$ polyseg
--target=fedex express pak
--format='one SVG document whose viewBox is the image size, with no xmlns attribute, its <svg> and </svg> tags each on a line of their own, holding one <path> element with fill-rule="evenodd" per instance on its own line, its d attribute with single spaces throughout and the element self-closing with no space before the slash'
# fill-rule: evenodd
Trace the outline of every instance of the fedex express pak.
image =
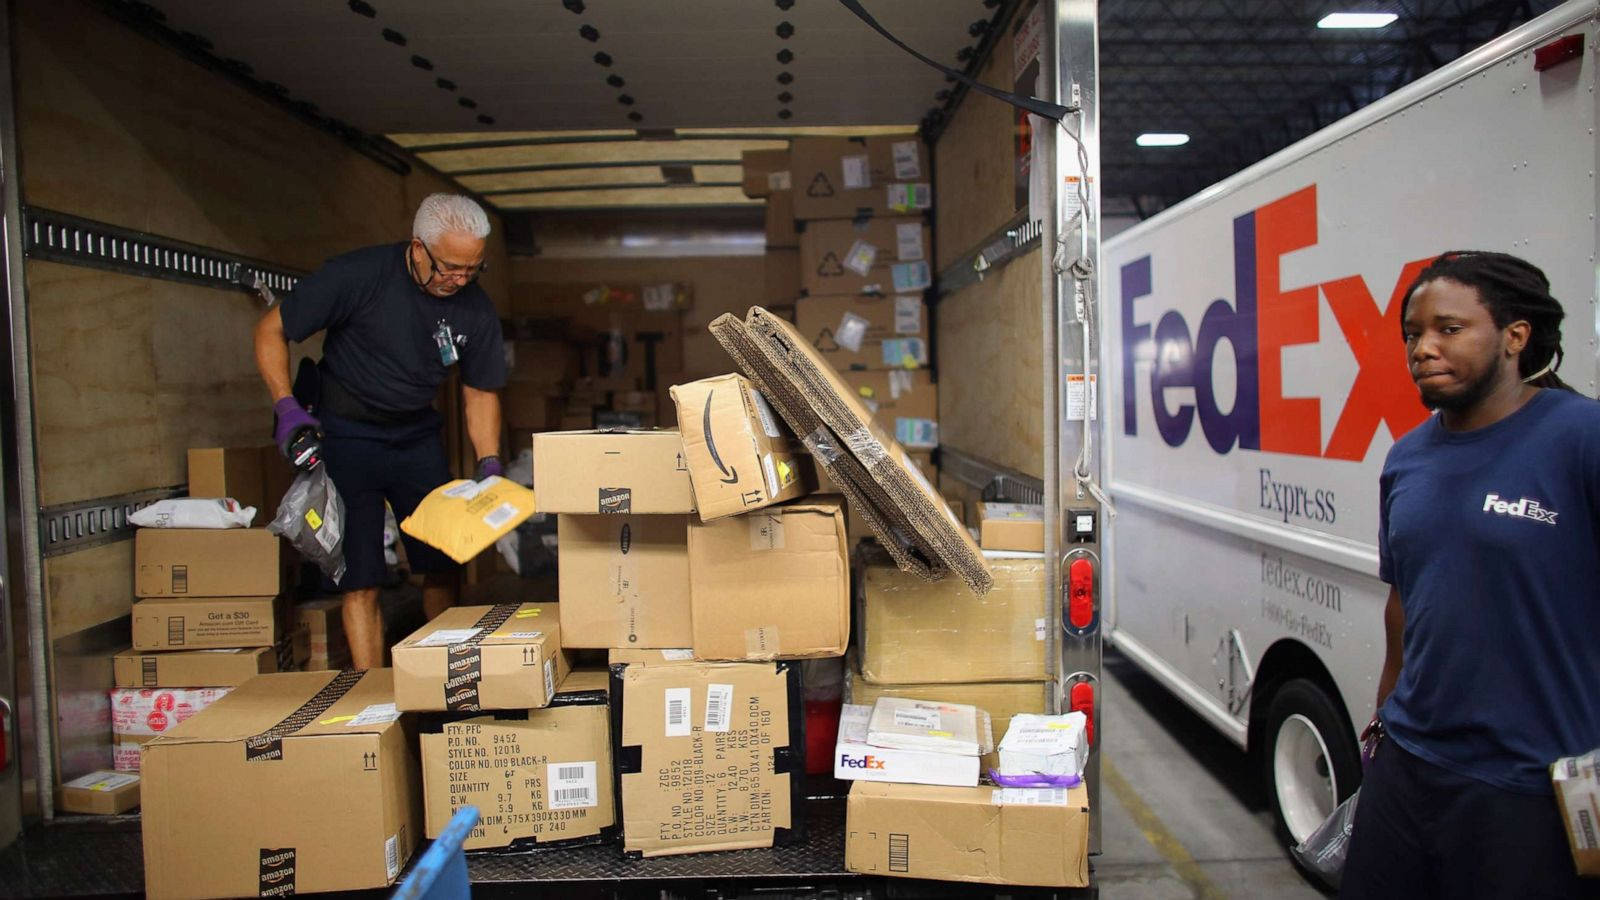
<svg viewBox="0 0 1600 900">
<path fill-rule="evenodd" d="M 682 437 L 682 449 L 702 522 L 746 512 L 805 495 L 806 489 L 793 440 L 760 392 L 744 376 L 731 373 L 671 387 L 671 395 L 676 406 Z"/>
<path fill-rule="evenodd" d="M 1088 886 L 1089 796 L 1083 784 L 1070 789 L 954 787 L 858 781 L 852 785 L 847 803 L 845 866 L 852 872 L 881 876 L 999 884 L 1065 887 Z"/>
<path fill-rule="evenodd" d="M 498 847 L 530 848 L 609 835 L 617 830 L 607 698 L 608 676 L 602 669 L 576 670 L 563 681 L 549 708 L 497 712 L 447 722 L 426 716 L 420 737 L 427 837 L 437 838 L 458 807 L 474 805 L 481 816 L 466 838 L 465 850 Z"/>
<path fill-rule="evenodd" d="M 655 856 L 772 846 L 797 841 L 803 834 L 804 814 L 801 805 L 804 755 L 798 663 L 698 663 L 665 666 L 629 665 L 612 667 L 611 700 L 619 799 L 623 810 L 623 850 L 630 856 Z"/>
<path fill-rule="evenodd" d="M 269 674 L 251 679 L 205 712 L 145 745 L 143 773 L 142 816 L 146 890 L 152 898 L 268 896 L 387 887 L 396 880 L 421 836 L 422 820 L 417 764 L 405 723 L 395 708 L 391 669 L 358 672 Z"/>
<path fill-rule="evenodd" d="M 846 704 L 841 707 L 837 740 L 834 750 L 833 776 L 838 779 L 963 786 L 977 786 L 979 779 L 979 757 L 926 750 L 886 748 L 868 743 L 867 736 L 873 706 Z"/>
<path fill-rule="evenodd" d="M 547 706 L 570 667 L 568 655 L 561 650 L 559 603 L 524 603 L 449 608 L 395 646 L 392 651 L 395 702 L 401 710 L 467 712 L 502 709 L 527 709 Z"/>
</svg>

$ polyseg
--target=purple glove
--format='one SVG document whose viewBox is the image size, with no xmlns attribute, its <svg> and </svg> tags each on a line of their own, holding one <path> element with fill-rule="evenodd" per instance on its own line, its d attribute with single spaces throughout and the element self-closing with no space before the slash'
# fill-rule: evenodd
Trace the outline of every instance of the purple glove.
<svg viewBox="0 0 1600 900">
<path fill-rule="evenodd" d="M 480 481 L 492 476 L 504 476 L 504 471 L 502 461 L 498 455 L 491 455 L 480 458 L 477 463 L 476 481 Z"/>
<path fill-rule="evenodd" d="M 285 457 L 298 468 L 313 469 L 320 460 L 320 422 L 312 416 L 291 396 L 278 400 L 274 407 L 275 416 L 274 441 Z"/>
</svg>

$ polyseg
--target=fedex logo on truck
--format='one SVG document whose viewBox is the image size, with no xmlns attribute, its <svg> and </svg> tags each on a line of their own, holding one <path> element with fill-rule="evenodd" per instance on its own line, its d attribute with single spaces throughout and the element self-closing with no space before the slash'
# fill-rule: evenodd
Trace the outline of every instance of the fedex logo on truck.
<svg viewBox="0 0 1600 900">
<path fill-rule="evenodd" d="M 1403 291 L 1432 258 L 1403 264 L 1386 303 L 1380 306 L 1359 274 L 1286 290 L 1280 279 L 1280 257 L 1318 243 L 1316 185 L 1312 185 L 1236 217 L 1233 224 L 1234 299 L 1212 299 L 1195 328 L 1177 309 L 1169 309 L 1153 321 L 1139 318 L 1134 302 L 1155 295 L 1150 254 L 1120 267 L 1121 304 L 1123 433 L 1136 436 L 1139 399 L 1135 374 L 1135 360 L 1151 359 L 1148 394 L 1157 430 L 1166 445 L 1177 447 L 1189 440 L 1196 419 L 1211 449 L 1223 455 L 1233 448 L 1356 461 L 1363 460 L 1381 424 L 1397 438 L 1428 417 L 1409 375 L 1399 321 Z M 1319 341 L 1319 296 L 1326 299 L 1359 369 L 1333 429 L 1324 443 L 1320 398 L 1283 396 L 1283 349 Z M 1236 374 L 1233 408 L 1222 409 L 1212 380 L 1219 344 L 1225 339 L 1231 345 Z M 1192 388 L 1195 402 L 1173 406 L 1166 393 L 1174 388 Z M 1163 290 L 1183 289 L 1168 283 Z"/>
</svg>

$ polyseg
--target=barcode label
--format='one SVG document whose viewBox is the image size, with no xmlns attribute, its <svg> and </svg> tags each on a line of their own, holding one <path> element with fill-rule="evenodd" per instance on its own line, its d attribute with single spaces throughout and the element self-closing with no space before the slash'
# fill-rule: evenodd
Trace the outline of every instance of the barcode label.
<svg viewBox="0 0 1600 900">
<path fill-rule="evenodd" d="M 1040 617 L 1035 619 L 1035 641 L 1041 641 L 1046 640 L 1048 636 L 1048 629 L 1047 618 Z"/>
<path fill-rule="evenodd" d="M 485 524 L 494 529 L 500 528 L 516 516 L 518 512 L 517 507 L 509 501 L 504 503 L 483 517 Z"/>
<path fill-rule="evenodd" d="M 447 646 L 461 643 L 470 639 L 477 633 L 477 628 L 464 628 L 460 629 L 440 629 L 418 640 L 416 646 L 422 647 Z"/>
<path fill-rule="evenodd" d="M 169 616 L 167 620 L 167 643 L 172 646 L 182 646 L 185 642 L 185 619 L 181 616 Z"/>
<path fill-rule="evenodd" d="M 690 717 L 690 688 L 671 688 L 665 690 L 665 736 L 670 737 L 688 736 L 691 732 Z"/>
<path fill-rule="evenodd" d="M 900 261 L 918 261 L 924 259 L 924 246 L 922 236 L 922 224 L 918 222 L 896 224 L 896 235 L 897 255 Z"/>
<path fill-rule="evenodd" d="M 398 835 L 392 835 L 385 841 L 385 861 L 387 877 L 391 881 L 398 875 L 400 867 Z"/>
<path fill-rule="evenodd" d="M 482 489 L 482 485 L 476 481 L 466 480 L 461 483 L 442 491 L 442 495 L 458 499 L 469 500 L 476 498 Z"/>
<path fill-rule="evenodd" d="M 896 726 L 921 729 L 938 730 L 941 726 L 941 720 L 940 713 L 935 710 L 898 708 L 893 711 L 893 721 Z"/>
<path fill-rule="evenodd" d="M 705 722 L 705 730 L 709 732 L 727 732 L 730 726 L 733 686 L 729 684 L 709 684 L 707 691 Z"/>
<path fill-rule="evenodd" d="M 890 872 L 909 872 L 909 838 L 907 834 L 899 833 L 890 833 L 888 844 L 888 867 Z"/>
<path fill-rule="evenodd" d="M 548 765 L 547 776 L 548 790 L 546 807 L 551 810 L 590 807 L 597 806 L 597 763 L 592 761 L 552 764 Z"/>
<path fill-rule="evenodd" d="M 996 805 L 1044 805 L 1067 806 L 1067 790 L 1062 788 L 998 788 L 993 793 L 992 802 Z"/>
<path fill-rule="evenodd" d="M 360 727 L 379 724 L 387 724 L 395 721 L 401 716 L 394 703 L 373 704 L 369 705 L 347 723 L 347 727 Z"/>
</svg>

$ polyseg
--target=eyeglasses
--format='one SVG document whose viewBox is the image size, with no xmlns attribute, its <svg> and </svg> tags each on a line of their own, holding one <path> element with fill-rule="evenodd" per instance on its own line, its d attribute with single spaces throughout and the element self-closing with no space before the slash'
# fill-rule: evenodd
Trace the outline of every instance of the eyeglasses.
<svg viewBox="0 0 1600 900">
<path fill-rule="evenodd" d="M 467 283 L 475 281 L 488 267 L 488 263 L 484 261 L 474 265 L 441 266 L 432 255 L 430 250 L 425 242 L 418 238 L 417 243 L 422 247 L 431 267 L 432 272 L 437 276 L 450 279 L 460 279 Z"/>
</svg>

